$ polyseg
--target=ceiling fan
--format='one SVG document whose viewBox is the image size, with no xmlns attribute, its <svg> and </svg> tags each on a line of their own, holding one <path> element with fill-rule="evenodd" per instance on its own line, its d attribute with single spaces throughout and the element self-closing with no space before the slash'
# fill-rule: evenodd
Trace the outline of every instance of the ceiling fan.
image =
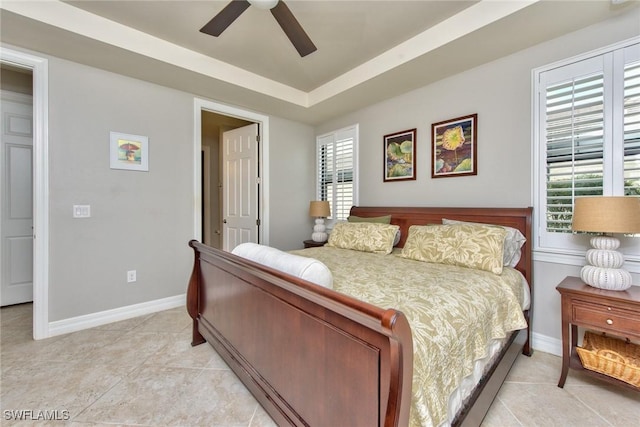
<svg viewBox="0 0 640 427">
<path fill-rule="evenodd" d="M 303 57 L 317 50 L 317 49 L 288 7 L 282 0 L 233 0 L 223 9 L 199 31 L 217 37 L 232 23 L 250 6 L 252 5 L 262 9 L 269 9 L 274 17 L 278 22 L 282 29 L 296 49 L 302 58 Z"/>
</svg>

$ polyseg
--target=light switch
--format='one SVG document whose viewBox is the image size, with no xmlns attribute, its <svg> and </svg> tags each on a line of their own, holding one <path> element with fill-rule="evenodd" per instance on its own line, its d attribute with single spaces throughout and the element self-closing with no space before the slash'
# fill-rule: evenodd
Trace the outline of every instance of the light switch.
<svg viewBox="0 0 640 427">
<path fill-rule="evenodd" d="M 90 213 L 90 205 L 74 205 L 73 208 L 73 217 L 76 218 L 88 218 L 91 216 Z"/>
</svg>

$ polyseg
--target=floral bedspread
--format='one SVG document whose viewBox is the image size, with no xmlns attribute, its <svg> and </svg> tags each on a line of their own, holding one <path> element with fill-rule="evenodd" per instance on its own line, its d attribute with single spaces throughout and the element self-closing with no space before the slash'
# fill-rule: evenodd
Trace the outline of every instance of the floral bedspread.
<svg viewBox="0 0 640 427">
<path fill-rule="evenodd" d="M 304 256 L 315 258 L 326 264 L 332 272 L 335 290 L 383 308 L 396 308 L 404 313 L 412 326 L 414 349 L 414 366 L 410 426 L 439 426 L 447 421 L 448 397 L 464 378 L 472 372 L 474 361 L 486 356 L 487 343 L 493 339 L 505 338 L 509 332 L 527 327 L 520 303 L 524 299 L 520 275 L 516 270 L 505 267 L 501 275 L 462 267 L 429 263 L 402 258 L 395 254 L 385 255 L 325 247 L 317 247 L 291 252 Z"/>
</svg>

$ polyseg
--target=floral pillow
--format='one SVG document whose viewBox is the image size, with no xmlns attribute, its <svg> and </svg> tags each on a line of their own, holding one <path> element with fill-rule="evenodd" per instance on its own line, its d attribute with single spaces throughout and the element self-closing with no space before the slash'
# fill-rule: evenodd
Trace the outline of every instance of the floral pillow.
<svg viewBox="0 0 640 427">
<path fill-rule="evenodd" d="M 504 242 L 503 255 L 503 265 L 506 266 L 515 267 L 521 259 L 521 249 L 526 241 L 525 237 L 518 229 L 500 225 L 492 225 L 497 227 L 501 227 L 507 231 L 507 235 Z M 462 224 L 489 225 L 493 224 L 487 224 L 459 221 L 442 218 L 442 224 Z"/>
<path fill-rule="evenodd" d="M 507 233 L 503 228 L 485 225 L 456 224 L 458 225 L 444 225 L 410 226 L 406 243 L 401 253 L 401 257 L 422 261 L 460 266 L 488 271 L 497 274 L 501 274 L 503 267 L 503 244 Z"/>
<path fill-rule="evenodd" d="M 376 217 L 361 217 L 350 215 L 347 219 L 348 222 L 353 223 L 366 222 L 386 224 L 390 224 L 391 219 L 391 215 L 388 215 Z M 401 237 L 401 233 L 400 229 L 398 229 L 395 236 L 393 246 L 397 246 L 400 241 Z"/>
<path fill-rule="evenodd" d="M 399 229 L 397 225 L 363 222 L 340 222 L 335 224 L 329 236 L 327 246 L 345 249 L 349 249 L 368 252 L 387 254 L 391 253 L 396 233 Z"/>
</svg>

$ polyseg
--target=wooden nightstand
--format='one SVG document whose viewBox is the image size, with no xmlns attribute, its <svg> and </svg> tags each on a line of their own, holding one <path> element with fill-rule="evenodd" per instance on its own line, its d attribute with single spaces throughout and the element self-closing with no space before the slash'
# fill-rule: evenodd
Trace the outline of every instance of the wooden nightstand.
<svg viewBox="0 0 640 427">
<path fill-rule="evenodd" d="M 304 240 L 304 248 L 320 247 L 325 245 L 328 242 L 317 242 L 313 240 Z"/>
<path fill-rule="evenodd" d="M 563 352 L 562 369 L 558 387 L 564 386 L 569 368 L 582 370 L 586 373 L 612 383 L 629 387 L 635 390 L 640 390 L 632 385 L 608 376 L 583 368 L 580 360 L 575 349 L 578 339 L 578 326 L 591 330 L 608 333 L 615 336 L 640 339 L 640 287 L 634 286 L 625 291 L 611 291 L 595 288 L 585 284 L 578 277 L 567 277 L 555 288 L 561 293 L 562 309 L 562 340 Z"/>
</svg>

